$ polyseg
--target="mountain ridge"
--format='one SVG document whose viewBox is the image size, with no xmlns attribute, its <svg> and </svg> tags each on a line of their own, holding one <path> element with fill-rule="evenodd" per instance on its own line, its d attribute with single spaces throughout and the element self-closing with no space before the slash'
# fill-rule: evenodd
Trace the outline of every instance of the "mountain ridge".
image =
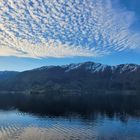
<svg viewBox="0 0 140 140">
<path fill-rule="evenodd" d="M 57 65 L 43 66 L 38 68 L 32 69 L 31 68 L 31 72 L 33 70 L 43 70 L 52 68 L 57 67 L 65 68 L 70 67 L 72 68 L 72 66 L 74 70 L 74 66 L 76 68 L 77 66 L 77 68 L 81 66 L 82 65 L 87 64 L 91 64 L 97 66 L 98 69 L 98 66 L 106 67 L 110 67 L 111 69 L 115 69 L 117 67 L 126 66 L 130 66 L 134 68 L 140 67 L 140 65 L 132 63 L 121 64 L 115 65 L 109 65 L 98 63 L 97 63 L 90 61 L 86 61 L 88 62 L 78 63 L 74 63 L 63 65 Z M 30 71 L 29 69 L 28 71 Z"/>
<path fill-rule="evenodd" d="M 85 62 L 83 63 L 73 64 L 58 66 L 46 66 L 26 71 L 20 72 L 19 72 L 14 76 L 7 78 L 4 80 L 0 80 L 0 91 L 20 91 L 37 92 L 41 93 L 56 92 L 65 92 L 78 93 L 82 92 L 86 93 L 93 92 L 99 90 L 123 90 L 140 91 L 140 65 L 134 64 L 122 64 L 114 66 L 106 65 L 98 63 L 90 62 Z"/>
</svg>

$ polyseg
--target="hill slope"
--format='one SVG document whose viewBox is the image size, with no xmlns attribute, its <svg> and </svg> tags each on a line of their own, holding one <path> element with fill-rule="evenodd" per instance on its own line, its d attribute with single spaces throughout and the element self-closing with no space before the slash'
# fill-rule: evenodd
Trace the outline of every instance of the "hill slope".
<svg viewBox="0 0 140 140">
<path fill-rule="evenodd" d="M 59 66 L 47 66 L 31 70 L 18 73 L 13 76 L 8 78 L 9 79 L 1 79 L 1 76 L 0 79 L 0 91 L 19 91 L 40 92 L 44 93 L 52 91 L 55 91 L 77 93 L 83 92 L 85 93 L 92 92 L 98 90 L 123 90 L 140 91 L 140 65 L 132 64 L 123 64 L 115 66 L 103 65 L 98 63 L 90 62 L 86 62 L 84 63 L 74 64 Z"/>
</svg>

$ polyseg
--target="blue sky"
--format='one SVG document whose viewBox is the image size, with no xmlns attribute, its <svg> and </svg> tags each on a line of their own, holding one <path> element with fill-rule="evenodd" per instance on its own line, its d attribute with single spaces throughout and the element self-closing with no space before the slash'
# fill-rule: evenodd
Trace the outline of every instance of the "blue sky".
<svg viewBox="0 0 140 140">
<path fill-rule="evenodd" d="M 101 63 L 113 65 L 124 63 L 135 63 L 140 64 L 140 1 L 138 0 L 71 0 L 67 1 L 63 0 L 52 0 L 50 3 L 49 0 L 18 0 L 20 1 L 12 0 L 3 0 L 0 4 L 0 70 L 14 70 L 21 71 L 47 65 L 59 65 L 89 61 L 99 62 Z"/>
</svg>

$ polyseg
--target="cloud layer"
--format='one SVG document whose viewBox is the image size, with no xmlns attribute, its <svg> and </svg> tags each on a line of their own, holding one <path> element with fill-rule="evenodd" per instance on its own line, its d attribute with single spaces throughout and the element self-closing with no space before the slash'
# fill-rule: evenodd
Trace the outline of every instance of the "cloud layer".
<svg viewBox="0 0 140 140">
<path fill-rule="evenodd" d="M 108 54 L 113 52 L 122 51 L 126 49 L 133 49 L 137 48 L 140 43 L 140 34 L 132 30 L 131 27 L 135 21 L 134 13 L 129 11 L 125 9 L 115 8 L 112 5 L 111 0 L 49 0 L 1 0 L 0 3 L 0 56 L 8 56 L 31 57 L 35 58 L 46 57 L 57 57 L 80 56 L 100 56 Z"/>
</svg>

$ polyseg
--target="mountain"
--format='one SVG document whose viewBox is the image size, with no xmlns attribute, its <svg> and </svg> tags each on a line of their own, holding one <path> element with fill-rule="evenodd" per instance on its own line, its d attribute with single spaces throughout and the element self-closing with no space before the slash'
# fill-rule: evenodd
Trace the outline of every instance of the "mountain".
<svg viewBox="0 0 140 140">
<path fill-rule="evenodd" d="M 14 77 L 20 72 L 12 71 L 0 71 L 0 80 L 6 80 L 10 78 Z"/>
<path fill-rule="evenodd" d="M 24 91 L 32 93 L 39 93 L 60 92 L 66 92 L 74 94 L 83 92 L 84 93 L 91 93 L 99 90 L 118 91 L 124 90 L 131 91 L 140 91 L 140 65 L 132 64 L 124 64 L 113 66 L 105 65 L 98 63 L 90 62 L 86 62 L 84 63 L 72 64 L 60 66 L 46 66 L 39 68 L 27 71 L 16 73 L 12 76 L 9 76 L 9 77 L 5 79 L 1 79 L 1 75 L 0 78 L 0 91 Z"/>
</svg>

